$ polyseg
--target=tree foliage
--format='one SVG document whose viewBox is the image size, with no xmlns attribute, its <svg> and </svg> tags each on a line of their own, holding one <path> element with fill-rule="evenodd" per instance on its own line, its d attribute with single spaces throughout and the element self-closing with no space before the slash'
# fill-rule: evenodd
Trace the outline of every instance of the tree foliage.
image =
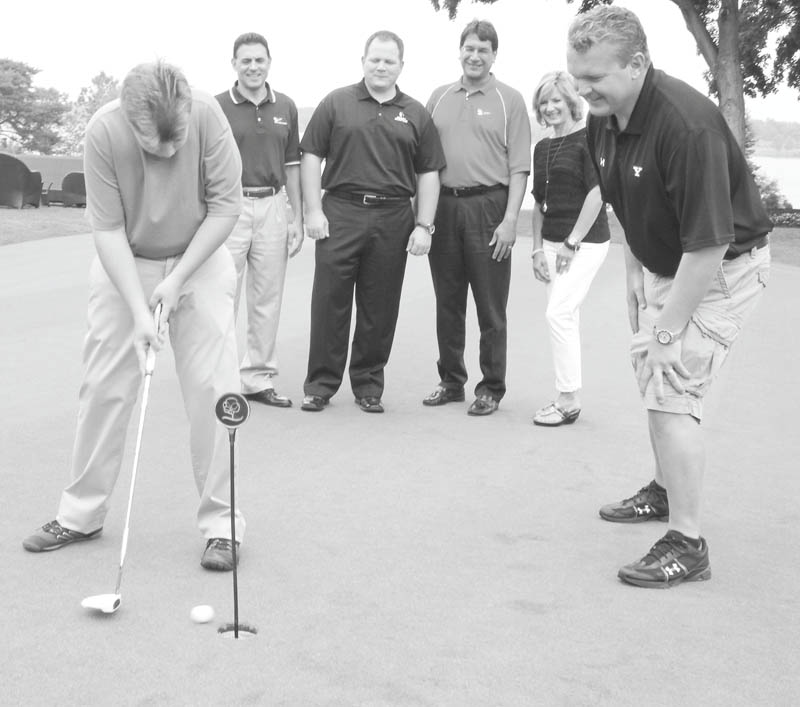
<svg viewBox="0 0 800 707">
<path fill-rule="evenodd" d="M 0 59 L 0 141 L 5 145 L 17 146 L 23 149 L 49 154 L 59 139 L 57 131 L 68 105 L 66 96 L 51 88 L 33 87 L 33 78 L 39 71 L 24 63 L 6 59 Z"/>
<path fill-rule="evenodd" d="M 77 99 L 71 105 L 64 119 L 60 134 L 61 140 L 55 151 L 64 154 L 81 154 L 83 150 L 83 141 L 85 130 L 89 120 L 98 109 L 110 101 L 118 97 L 120 89 L 118 80 L 104 72 L 101 72 L 91 79 L 91 84 L 81 89 Z"/>
</svg>

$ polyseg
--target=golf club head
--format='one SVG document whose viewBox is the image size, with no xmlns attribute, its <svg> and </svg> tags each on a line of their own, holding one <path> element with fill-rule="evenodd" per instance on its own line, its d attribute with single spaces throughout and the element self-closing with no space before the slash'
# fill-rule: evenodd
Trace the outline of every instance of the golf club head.
<svg viewBox="0 0 800 707">
<path fill-rule="evenodd" d="M 115 613 L 121 604 L 121 594 L 102 594 L 87 597 L 82 600 L 81 605 L 84 608 L 97 611 L 108 614 Z"/>
<path fill-rule="evenodd" d="M 249 638 L 254 638 L 257 634 L 257 628 L 250 624 L 240 622 L 238 625 L 238 637 L 237 634 L 237 627 L 235 623 L 229 623 L 221 625 L 218 629 L 218 634 L 224 638 L 236 638 L 240 639 Z"/>
</svg>

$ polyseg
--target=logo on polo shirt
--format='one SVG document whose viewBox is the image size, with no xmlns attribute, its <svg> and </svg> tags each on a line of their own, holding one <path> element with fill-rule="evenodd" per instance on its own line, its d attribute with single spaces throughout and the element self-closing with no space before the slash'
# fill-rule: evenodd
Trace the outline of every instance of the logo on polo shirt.
<svg viewBox="0 0 800 707">
<path fill-rule="evenodd" d="M 634 178 L 639 178 L 641 174 L 643 168 L 640 166 L 633 165 L 632 167 L 634 174 Z"/>
<path fill-rule="evenodd" d="M 406 123 L 406 125 L 409 121 L 401 110 L 396 117 L 395 116 L 394 120 L 399 122 Z"/>
<path fill-rule="evenodd" d="M 273 123 L 276 125 L 287 126 L 288 124 L 285 118 L 281 116 L 273 116 Z"/>
<path fill-rule="evenodd" d="M 476 111 L 476 115 L 480 117 L 489 117 L 493 114 L 490 111 L 479 108 L 477 108 Z"/>
</svg>

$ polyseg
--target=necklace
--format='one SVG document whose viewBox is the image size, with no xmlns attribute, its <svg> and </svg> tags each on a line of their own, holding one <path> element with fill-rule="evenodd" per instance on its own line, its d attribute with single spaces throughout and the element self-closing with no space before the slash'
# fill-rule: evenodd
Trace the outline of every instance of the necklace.
<svg viewBox="0 0 800 707">
<path fill-rule="evenodd" d="M 565 141 L 568 134 L 566 134 L 560 138 L 560 142 L 551 161 L 550 157 L 552 148 L 553 141 L 559 138 L 552 138 L 548 144 L 548 149 L 546 157 L 546 167 L 545 174 L 546 178 L 544 199 L 541 208 L 541 213 L 546 213 L 548 209 L 547 202 L 547 196 L 549 187 L 551 166 L 554 166 L 556 160 L 559 152 Z"/>
</svg>

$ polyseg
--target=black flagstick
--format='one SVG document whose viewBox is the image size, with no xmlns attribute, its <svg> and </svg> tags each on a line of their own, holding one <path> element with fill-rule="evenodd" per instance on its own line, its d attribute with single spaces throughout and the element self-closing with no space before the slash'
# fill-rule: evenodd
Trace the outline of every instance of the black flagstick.
<svg viewBox="0 0 800 707">
<path fill-rule="evenodd" d="M 234 638 L 239 639 L 238 583 L 236 531 L 235 522 L 235 444 L 236 430 L 248 419 L 250 410 L 247 400 L 241 395 L 237 393 L 227 393 L 220 397 L 216 404 L 215 411 L 218 420 L 227 428 L 229 437 L 230 481 L 230 502 L 231 510 L 230 515 L 233 568 Z M 219 628 L 219 633 L 225 633 L 230 630 L 230 626 L 224 625 Z M 256 630 L 252 627 L 246 627 L 247 632 L 255 634 Z"/>
</svg>

